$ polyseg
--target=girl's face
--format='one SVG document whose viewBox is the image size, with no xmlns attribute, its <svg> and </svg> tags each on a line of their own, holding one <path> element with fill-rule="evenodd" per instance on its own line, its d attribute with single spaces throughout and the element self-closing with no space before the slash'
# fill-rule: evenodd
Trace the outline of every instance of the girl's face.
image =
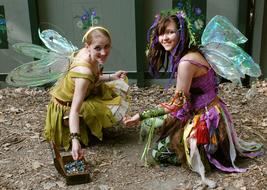
<svg viewBox="0 0 267 190">
<path fill-rule="evenodd" d="M 179 33 L 177 29 L 176 24 L 173 22 L 169 22 L 166 27 L 164 33 L 163 32 L 160 36 L 159 34 L 159 41 L 162 46 L 163 46 L 166 51 L 170 51 L 174 49 L 174 48 L 177 44 L 179 40 Z"/>
<path fill-rule="evenodd" d="M 110 52 L 111 47 L 111 43 L 109 38 L 102 34 L 103 33 L 98 32 L 97 34 L 93 34 L 93 36 L 91 44 L 87 46 L 89 53 L 91 61 L 95 62 L 95 61 L 101 64 L 103 64 L 106 60 Z"/>
</svg>

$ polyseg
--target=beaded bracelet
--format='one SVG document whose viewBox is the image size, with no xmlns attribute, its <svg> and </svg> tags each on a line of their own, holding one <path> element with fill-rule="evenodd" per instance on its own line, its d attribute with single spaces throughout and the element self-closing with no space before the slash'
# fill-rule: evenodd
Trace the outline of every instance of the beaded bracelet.
<svg viewBox="0 0 267 190">
<path fill-rule="evenodd" d="M 170 102 L 166 103 L 167 102 L 160 103 L 161 106 L 167 109 L 172 112 L 176 112 L 177 111 L 181 108 L 187 103 L 188 99 L 185 95 L 183 91 L 184 90 L 178 90 L 180 91 L 175 91 L 175 95 L 171 98 Z"/>
<path fill-rule="evenodd" d="M 81 139 L 81 135 L 78 133 L 70 133 L 70 140 L 77 139 L 79 142 Z"/>
</svg>

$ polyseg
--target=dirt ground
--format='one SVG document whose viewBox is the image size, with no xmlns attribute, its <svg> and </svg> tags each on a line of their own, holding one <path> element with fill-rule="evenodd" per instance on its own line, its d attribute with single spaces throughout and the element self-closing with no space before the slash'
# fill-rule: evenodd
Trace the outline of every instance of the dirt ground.
<svg viewBox="0 0 267 190">
<path fill-rule="evenodd" d="M 48 144 L 43 137 L 43 130 L 46 113 L 46 106 L 49 100 L 48 90 L 42 89 L 14 88 L 2 88 L 0 94 L 0 189 L 4 190 L 9 189 L 21 189 L 25 190 L 32 189 L 36 190 L 71 189 L 118 190 L 170 190 L 195 189 L 199 190 L 208 188 L 201 184 L 200 177 L 185 166 L 168 166 L 168 167 L 157 165 L 146 167 L 140 159 L 144 145 L 140 143 L 138 129 L 128 129 L 116 127 L 106 132 L 104 138 L 104 142 L 95 142 L 86 148 L 86 160 L 91 163 L 91 174 L 92 182 L 85 184 L 71 186 L 67 186 L 63 177 L 58 173 L 53 164 L 52 155 Z M 267 84 L 264 80 L 253 84 L 252 89 L 242 88 L 229 83 L 225 83 L 220 86 L 220 95 L 226 102 L 233 117 L 238 135 L 245 140 L 253 140 L 263 143 L 266 150 L 267 142 Z M 237 162 L 237 166 L 247 167 L 248 171 L 244 173 L 224 173 L 214 170 L 206 175 L 207 177 L 217 182 L 217 190 L 246 190 L 255 189 L 260 190 L 267 189 L 267 156 L 266 155 L 253 159 L 245 159 Z M 154 106 L 165 97 L 169 97 L 173 90 L 172 87 L 166 94 L 160 86 L 154 86 L 147 88 L 139 88 L 132 84 L 131 89 L 132 102 L 129 114 Z"/>
</svg>

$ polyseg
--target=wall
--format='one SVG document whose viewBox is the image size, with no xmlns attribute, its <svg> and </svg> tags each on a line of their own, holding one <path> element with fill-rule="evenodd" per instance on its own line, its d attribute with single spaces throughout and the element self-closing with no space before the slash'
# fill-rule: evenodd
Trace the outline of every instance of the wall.
<svg viewBox="0 0 267 190">
<path fill-rule="evenodd" d="M 263 25 L 264 13 L 264 0 L 257 0 L 255 6 L 255 20 L 253 32 L 252 47 L 252 55 L 255 61 L 255 62 L 259 63 L 262 68 L 264 66 L 262 62 L 261 61 L 261 53 L 267 48 L 264 48 L 260 51 L 259 51 L 264 44 L 262 40 L 263 35 L 263 31 L 264 23 Z M 267 55 L 267 51 L 265 54 Z M 265 18 L 267 16 L 266 14 Z"/>
<path fill-rule="evenodd" d="M 238 16 L 239 0 L 207 0 L 207 21 L 209 21 L 213 16 L 217 15 L 221 15 L 225 16 L 236 26 L 238 26 Z"/>
<path fill-rule="evenodd" d="M 31 29 L 29 20 L 28 1 L 29 0 L 0 0 L 0 5 L 3 5 L 5 10 L 5 15 L 7 26 L 7 33 L 9 45 L 9 49 L 0 49 L 0 74 L 4 73 L 8 73 L 10 71 L 14 68 L 18 66 L 22 63 L 32 60 L 26 57 L 22 56 L 15 52 L 11 49 L 11 45 L 15 42 L 20 41 L 27 42 L 31 42 Z"/>
<path fill-rule="evenodd" d="M 258 53 L 259 51 L 261 52 L 260 57 L 261 68 L 264 76 L 266 76 L 263 78 L 267 78 L 266 75 L 267 77 L 267 34 L 266 36 L 267 32 L 267 4 L 265 1 L 263 8 L 264 6 L 263 26 L 262 31 L 263 36 L 262 34 L 261 45 L 261 49 L 258 49 Z"/>
<path fill-rule="evenodd" d="M 170 0 L 163 0 L 165 1 L 159 0 L 146 0 L 144 3 L 144 11 L 145 31 L 147 31 L 153 22 L 156 14 L 160 12 L 162 10 L 166 9 L 170 9 L 172 6 L 172 1 Z"/>
<path fill-rule="evenodd" d="M 68 39 L 72 41 L 79 48 L 83 46 L 81 40 L 85 32 L 76 25 L 79 19 L 75 16 L 81 16 L 84 10 L 94 9 L 99 17 L 100 17 L 99 24 L 107 27 L 110 31 L 112 39 L 112 48 L 110 56 L 105 65 L 105 71 L 115 71 L 119 69 L 122 69 L 130 71 L 136 71 L 136 58 L 135 21 L 135 13 L 134 0 L 88 0 L 38 0 L 40 23 L 41 28 L 51 28 L 56 30 Z"/>
</svg>

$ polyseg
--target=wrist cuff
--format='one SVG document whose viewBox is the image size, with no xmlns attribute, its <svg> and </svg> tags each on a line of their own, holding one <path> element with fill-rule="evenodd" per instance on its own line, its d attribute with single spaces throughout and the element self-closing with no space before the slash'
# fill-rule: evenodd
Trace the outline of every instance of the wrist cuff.
<svg viewBox="0 0 267 190">
<path fill-rule="evenodd" d="M 76 140 L 81 141 L 81 135 L 78 133 L 70 133 L 70 141 L 73 139 L 78 139 Z"/>
</svg>

